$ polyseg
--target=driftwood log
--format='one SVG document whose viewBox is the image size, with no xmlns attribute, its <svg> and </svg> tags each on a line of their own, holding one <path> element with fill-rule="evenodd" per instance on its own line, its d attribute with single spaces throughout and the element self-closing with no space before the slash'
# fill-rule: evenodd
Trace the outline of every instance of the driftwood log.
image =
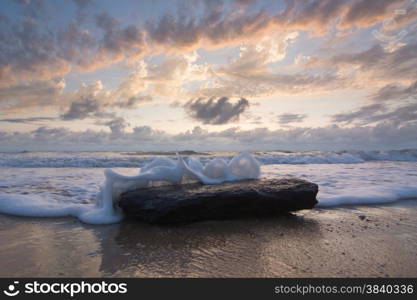
<svg viewBox="0 0 417 300">
<path fill-rule="evenodd" d="M 316 184 L 296 178 L 285 178 L 281 179 L 269 179 L 249 180 L 225 183 L 217 185 L 204 185 L 197 183 L 178 185 L 171 185 L 139 189 L 123 193 L 120 198 L 119 205 L 127 216 L 134 217 L 142 221 L 150 223 L 174 223 L 196 221 L 212 219 L 229 219 L 254 216 L 254 217 L 271 216 L 314 207 L 317 202 L 316 197 L 319 188 Z"/>
</svg>

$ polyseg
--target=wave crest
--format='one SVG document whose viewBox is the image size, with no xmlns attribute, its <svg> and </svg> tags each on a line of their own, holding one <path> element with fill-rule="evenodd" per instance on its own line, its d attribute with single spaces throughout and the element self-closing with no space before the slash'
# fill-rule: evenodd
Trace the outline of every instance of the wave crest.
<svg viewBox="0 0 417 300">
<path fill-rule="evenodd" d="M 154 157 L 140 154 L 136 155 L 121 153 L 87 153 L 83 152 L 73 153 L 37 153 L 0 153 L 0 167 L 41 168 L 92 168 L 143 167 L 152 163 Z M 262 165 L 279 164 L 351 164 L 362 163 L 370 161 L 402 161 L 417 162 L 417 149 L 409 149 L 407 150 L 373 151 L 320 151 L 298 152 L 284 152 L 278 151 L 260 152 L 253 155 Z M 211 155 L 204 155 L 199 159 L 192 155 L 188 160 L 188 163 L 193 170 L 198 170 L 199 163 L 204 165 L 211 161 L 214 157 L 228 161 L 234 158 L 232 155 L 224 155 L 221 153 L 211 153 Z M 169 165 L 168 160 L 173 160 L 176 156 L 158 157 L 156 160 L 161 161 L 165 160 Z"/>
</svg>

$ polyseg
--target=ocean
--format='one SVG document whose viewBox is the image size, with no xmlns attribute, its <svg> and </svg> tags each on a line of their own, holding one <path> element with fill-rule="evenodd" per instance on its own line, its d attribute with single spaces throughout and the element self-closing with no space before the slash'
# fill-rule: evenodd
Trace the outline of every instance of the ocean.
<svg viewBox="0 0 417 300">
<path fill-rule="evenodd" d="M 284 152 L 260 152 L 252 154 L 260 164 L 261 177 L 279 177 L 296 176 L 319 184 L 318 204 L 315 209 L 300 211 L 292 215 L 273 218 L 197 222 L 172 226 L 151 225 L 125 219 L 103 200 L 109 180 L 114 172 L 136 177 L 156 157 L 156 163 L 169 165 L 178 161 L 175 153 L 51 152 L 1 153 L 0 160 L 0 276 L 12 277 L 245 277 L 415 277 L 417 270 L 416 228 L 417 220 L 417 150 L 398 151 Z M 197 158 L 204 164 L 231 160 L 237 153 L 197 153 L 188 151 L 180 153 L 187 163 L 198 167 Z M 161 172 L 163 179 L 172 174 Z M 220 169 L 212 168 L 213 174 Z"/>
<path fill-rule="evenodd" d="M 91 217 L 91 207 L 95 205 L 105 182 L 105 170 L 110 168 L 118 173 L 130 176 L 139 174 L 139 169 L 150 163 L 156 157 L 165 157 L 175 162 L 177 158 L 175 153 L 123 152 L 24 152 L 20 153 L 0 153 L 0 212 L 7 214 L 27 216 L 44 217 L 75 216 L 87 223 L 111 223 L 120 221 L 123 217 L 109 212 L 105 215 Z M 285 151 L 255 152 L 252 156 L 261 164 L 261 177 L 283 177 L 294 176 L 314 182 L 319 185 L 318 206 L 327 208 L 350 205 L 365 205 L 417 198 L 417 149 L 378 151 L 326 151 L 292 152 Z M 187 161 L 189 157 L 198 158 L 203 165 L 216 158 L 229 162 L 236 153 L 216 152 L 206 152 L 202 153 L 187 151 L 179 154 Z"/>
</svg>

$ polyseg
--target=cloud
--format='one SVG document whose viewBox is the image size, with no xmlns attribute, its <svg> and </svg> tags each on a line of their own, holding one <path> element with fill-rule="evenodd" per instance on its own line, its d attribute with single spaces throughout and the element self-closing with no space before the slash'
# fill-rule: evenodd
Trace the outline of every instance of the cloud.
<svg viewBox="0 0 417 300">
<path fill-rule="evenodd" d="M 287 7 L 281 12 L 274 16 L 274 22 L 280 26 L 290 29 L 306 30 L 318 34 L 323 34 L 329 31 L 332 26 L 335 26 L 344 29 L 352 27 L 360 27 L 364 28 L 372 26 L 391 16 L 394 7 L 399 7 L 405 3 L 405 0 L 306 0 L 295 0 L 293 1 L 286 1 Z"/>
<path fill-rule="evenodd" d="M 147 55 L 153 55 L 157 53 L 185 53 L 202 47 L 209 48 L 217 48 L 231 45 L 236 46 L 243 42 L 254 45 L 277 32 L 282 33 L 301 30 L 318 34 L 325 34 L 335 29 L 358 28 L 367 28 L 381 22 L 392 15 L 394 8 L 403 7 L 405 0 L 330 0 L 286 1 L 285 9 L 275 14 L 265 9 L 251 10 L 244 8 L 255 1 L 237 1 L 232 5 L 218 1 L 203 1 L 194 3 L 195 9 L 193 15 L 183 6 L 179 5 L 176 15 L 168 11 L 159 18 L 146 20 L 144 25 L 139 23 L 124 24 L 106 12 L 91 16 L 92 9 L 86 9 L 99 3 L 82 0 L 75 0 L 75 15 L 59 27 L 54 28 L 46 19 L 57 17 L 45 2 L 35 1 L 21 7 L 21 15 L 10 17 L 2 15 L 0 19 L 0 86 L 4 87 L 17 84 L 23 81 L 37 80 L 42 81 L 65 75 L 72 71 L 89 71 L 123 61 L 134 62 Z M 399 26 L 405 26 L 416 20 L 416 7 L 410 7 L 404 15 L 394 16 Z"/>
<path fill-rule="evenodd" d="M 321 35 L 329 32 L 333 28 L 346 29 L 356 27 L 365 28 L 375 25 L 392 16 L 394 8 L 398 8 L 405 4 L 407 0 L 299 0 L 285 1 L 286 5 L 283 10 L 275 14 L 266 10 L 252 11 L 240 9 L 255 1 L 235 1 L 235 9 L 231 9 L 222 1 L 203 1 L 202 11 L 195 9 L 202 16 L 198 18 L 194 15 L 188 15 L 181 11 L 177 16 L 169 13 L 164 15 L 157 20 L 148 21 L 146 25 L 146 31 L 151 44 L 156 44 L 170 51 L 187 51 L 202 47 L 216 47 L 234 44 L 243 40 L 248 41 L 257 41 L 261 38 L 270 35 L 274 31 L 302 30 Z M 407 12 L 407 18 L 403 17 L 402 26 L 414 20 Z"/>
<path fill-rule="evenodd" d="M 110 12 L 96 13 L 104 11 L 98 2 L 76 0 L 70 6 L 75 15 L 57 16 L 62 21 L 59 26 L 54 26 L 56 19 L 46 2 L 34 1 L 19 8 L 18 17 L 4 12 L 0 17 L 0 107 L 4 119 L 13 122 L 47 122 L 42 117 L 22 118 L 14 113 L 34 109 L 51 110 L 58 119 L 71 121 L 90 118 L 97 124 L 109 127 L 114 136 L 126 136 L 130 128 L 125 120 L 120 118 L 118 110 L 133 109 L 151 101 L 189 99 L 195 100 L 179 103 L 193 120 L 209 125 L 226 124 L 237 121 L 242 114 L 248 115 L 249 99 L 282 94 L 329 92 L 344 88 L 367 89 L 375 91 L 368 97 L 371 103 L 355 110 L 334 115 L 333 122 L 349 127 L 378 126 L 387 123 L 409 125 L 415 119 L 415 109 L 412 102 L 417 90 L 417 49 L 415 27 L 407 27 L 408 35 L 396 45 L 389 47 L 383 44 L 373 44 L 366 50 L 363 46 L 375 42 L 369 39 L 370 30 L 361 30 L 372 26 L 377 29 L 385 19 L 392 16 L 395 8 L 404 7 L 406 0 L 302 0 L 287 1 L 281 11 L 275 13 L 270 4 L 261 9 L 262 3 L 250 0 L 182 2 L 176 10 L 164 9 L 164 14 L 154 19 L 150 18 L 131 23 L 116 19 Z M 64 76 L 70 72 L 84 72 L 111 65 L 117 62 L 132 69 L 116 88 L 107 89 L 98 81 L 83 85 L 77 90 L 65 91 Z M 317 50 L 317 43 L 321 43 L 324 34 L 335 35 L 351 31 L 350 37 L 361 43 L 360 51 L 335 49 Z M 209 139 L 230 139 L 235 133 L 245 141 L 257 134 L 264 134 L 261 129 L 242 134 L 242 130 L 231 129 L 227 132 L 206 134 Z M 173 140 L 165 133 L 158 132 L 150 127 L 135 128 L 139 137 L 150 140 Z M 394 29 L 409 25 L 416 20 L 416 7 L 407 7 L 407 14 L 393 16 L 397 22 Z M 294 124 L 305 120 L 305 115 L 283 113 L 277 120 L 281 125 Z M 305 55 L 307 63 L 292 65 L 293 55 Z M 232 55 L 225 64 L 216 63 L 218 55 Z M 239 47 L 226 49 L 220 54 L 208 51 L 226 46 Z M 302 38 L 311 41 L 311 48 L 304 49 Z M 204 129 L 193 132 L 205 136 Z M 187 9 L 186 4 L 192 5 L 195 10 Z M 273 137 L 267 134 L 268 141 L 272 143 Z M 231 98 L 242 98 L 232 103 Z M 206 59 L 213 64 L 202 63 Z"/>
<path fill-rule="evenodd" d="M 126 128 L 130 125 L 124 118 L 120 117 L 116 117 L 108 121 L 102 122 L 104 121 L 99 121 L 95 124 L 107 126 L 110 128 L 113 137 L 119 137 L 124 133 L 125 129 Z"/>
<path fill-rule="evenodd" d="M 242 14 L 234 10 L 227 10 L 226 5 L 221 1 L 203 1 L 202 9 L 194 15 L 188 15 L 182 11 L 176 16 L 169 13 L 164 15 L 157 20 L 148 21 L 145 28 L 151 44 L 158 45 L 168 51 L 188 51 L 196 49 L 203 45 L 207 47 L 216 47 L 229 45 L 243 38 L 248 39 L 252 38 L 261 33 L 267 28 L 271 18 L 270 14 L 263 11 L 259 11 Z M 202 17 L 197 17 L 199 12 Z"/>
<path fill-rule="evenodd" d="M 299 33 L 295 32 L 287 32 L 285 33 L 275 34 L 267 38 L 263 38 L 257 45 L 243 44 L 240 48 L 239 55 L 227 64 L 216 68 L 211 68 L 206 72 L 207 78 L 198 88 L 194 89 L 191 93 L 193 97 L 241 97 L 245 96 L 254 98 L 255 97 L 270 96 L 281 93 L 289 94 L 321 92 L 344 88 L 350 85 L 350 79 L 343 76 L 331 68 L 327 70 L 319 72 L 309 69 L 303 70 L 295 69 L 290 72 L 280 71 L 270 65 L 279 62 L 285 58 L 289 47 L 298 37 Z"/>
<path fill-rule="evenodd" d="M 6 87 L 17 83 L 22 80 L 46 80 L 69 73 L 71 69 L 71 64 L 59 55 L 56 49 L 56 44 L 52 33 L 41 31 L 39 23 L 32 19 L 26 19 L 20 24 L 16 26 L 12 25 L 7 17 L 3 16 L 0 19 L 0 87 Z"/>
<path fill-rule="evenodd" d="M 144 103 L 152 101 L 152 97 L 145 94 L 141 94 L 144 85 L 141 81 L 141 77 L 140 72 L 133 72 L 132 74 L 124 79 L 119 86 L 111 90 L 105 90 L 101 81 L 97 81 L 90 84 L 83 84 L 80 89 L 72 93 L 67 93 L 62 100 L 70 104 L 69 105 L 66 112 L 61 115 L 62 120 L 72 120 L 90 118 L 114 118 L 115 114 L 113 112 L 109 112 L 110 110 L 125 109 L 133 109 Z"/>
<path fill-rule="evenodd" d="M 194 91 L 192 96 L 199 97 L 211 97 L 215 96 L 219 97 L 223 96 L 232 97 L 241 97 L 245 95 L 249 97 L 261 97 L 270 96 L 281 93 L 286 94 L 308 93 L 332 91 L 349 86 L 349 82 L 344 78 L 336 73 L 332 72 L 324 72 L 320 74 L 316 74 L 308 72 L 296 72 L 292 74 L 288 74 L 271 72 L 266 72 L 258 74 L 250 74 L 229 72 L 225 67 L 214 75 L 214 80 L 213 84 L 204 86 Z"/>
<path fill-rule="evenodd" d="M 287 125 L 293 123 L 299 123 L 303 121 L 307 116 L 305 114 L 301 114 L 283 113 L 285 114 L 278 115 L 278 121 L 280 125 Z"/>
<path fill-rule="evenodd" d="M 407 2 L 403 0 L 358 0 L 352 2 L 343 19 L 341 22 L 341 26 L 350 26 L 354 25 L 364 27 L 368 27 L 373 25 L 384 20 L 392 15 L 392 12 L 395 7 L 399 7 Z"/>
<path fill-rule="evenodd" d="M 366 125 L 374 123 L 380 123 L 387 122 L 398 125 L 403 125 L 410 122 L 413 123 L 417 123 L 417 103 L 413 103 L 404 105 L 400 107 L 391 108 L 384 104 L 375 103 L 370 105 L 364 106 L 353 112 L 349 113 L 342 114 L 338 114 L 333 116 L 333 121 L 337 123 L 345 123 L 347 124 L 354 123 L 362 125 Z"/>
<path fill-rule="evenodd" d="M 153 95 L 167 98 L 175 100 L 178 99 L 191 98 L 187 93 L 188 89 L 183 86 L 192 82 L 205 82 L 210 74 L 210 66 L 206 63 L 196 63 L 196 61 L 199 57 L 196 51 L 194 51 L 189 53 L 181 55 L 168 55 L 164 56 L 160 63 L 147 65 L 146 70 L 146 75 L 141 78 L 146 84 L 148 93 Z"/>
<path fill-rule="evenodd" d="M 26 123 L 24 124 L 31 123 L 36 123 L 55 120 L 57 119 L 53 117 L 31 117 L 29 118 L 14 118 L 4 119 L 0 119 L 0 122 L 20 123 Z"/>
<path fill-rule="evenodd" d="M 77 8 L 82 9 L 86 8 L 88 6 L 93 4 L 93 0 L 73 0 L 73 1 L 77 6 Z"/>
<path fill-rule="evenodd" d="M 116 87 L 112 89 L 105 89 L 100 80 L 87 84 L 82 83 L 78 90 L 67 92 L 64 91 L 66 85 L 64 79 L 58 79 L 38 82 L 33 81 L 13 86 L 0 88 L 0 107 L 3 113 L 13 113 L 26 110 L 32 107 L 41 107 L 55 113 L 59 111 L 64 120 L 84 119 L 93 116 L 97 116 L 109 110 L 126 109 L 131 109 L 136 108 L 141 105 L 153 101 L 153 97 L 145 91 L 148 87 L 146 78 L 147 74 L 146 66 L 142 63 L 138 63 L 128 76 L 122 79 L 121 83 Z"/>
<path fill-rule="evenodd" d="M 255 3 L 259 1 L 257 0 L 235 0 L 235 3 L 237 6 L 244 7 L 255 4 Z"/>
<path fill-rule="evenodd" d="M 184 109 L 185 108 L 189 116 L 196 120 L 201 121 L 205 124 L 209 124 L 216 125 L 230 123 L 238 120 L 240 115 L 249 107 L 249 102 L 246 98 L 242 98 L 235 103 L 230 102 L 228 97 L 222 97 L 217 99 L 211 98 L 206 100 L 201 98 L 196 100 L 191 100 L 184 105 Z"/>
<path fill-rule="evenodd" d="M 101 81 L 97 81 L 88 85 L 84 84 L 80 87 L 80 89 L 71 94 L 67 94 L 67 100 L 69 104 L 68 110 L 60 116 L 64 120 L 70 120 L 83 119 L 94 116 L 103 112 L 105 104 L 105 99 L 101 99 L 100 95 L 102 94 L 103 88 Z"/>
<path fill-rule="evenodd" d="M 65 75 L 73 70 L 90 71 L 123 60 L 135 60 L 142 56 L 145 46 L 144 33 L 138 26 L 134 25 L 121 26 L 117 20 L 106 14 L 97 16 L 96 26 L 101 29 L 102 35 L 91 35 L 89 31 L 82 28 L 82 21 L 76 18 L 72 19 L 66 26 L 61 29 L 52 30 L 44 25 L 44 15 L 24 18 L 13 21 L 2 14 L 0 20 L 0 87 L 6 87 L 24 81 L 36 80 L 42 81 Z"/>
<path fill-rule="evenodd" d="M 299 36 L 298 32 L 290 32 L 288 33 L 273 34 L 260 40 L 256 45 L 250 44 L 243 44 L 240 48 L 239 56 L 231 62 L 228 66 L 220 70 L 226 73 L 237 73 L 258 75 L 260 73 L 268 72 L 267 64 L 268 64 L 280 61 L 285 58 L 288 46 Z"/>
<path fill-rule="evenodd" d="M 63 120 L 69 120 L 84 119 L 91 116 L 99 111 L 100 107 L 100 106 L 99 102 L 95 99 L 91 98 L 84 98 L 77 101 L 72 102 L 68 111 L 61 116 Z"/>
<path fill-rule="evenodd" d="M 333 121 L 333 122 L 340 123 L 349 123 L 353 122 L 357 120 L 362 120 L 362 122 L 368 123 L 372 120 L 370 118 L 377 112 L 383 111 L 386 110 L 386 106 L 382 104 L 376 103 L 375 104 L 367 105 L 362 107 L 355 111 L 349 113 L 345 113 L 337 114 L 332 117 Z"/>
<path fill-rule="evenodd" d="M 373 94 L 371 94 L 369 98 L 374 101 L 380 101 L 399 100 L 411 98 L 416 98 L 417 94 L 417 80 L 408 86 L 404 86 L 396 83 L 389 84 L 383 87 Z"/>
<path fill-rule="evenodd" d="M 0 88 L 0 108 L 2 112 L 11 112 L 25 110 L 35 107 L 45 107 L 57 104 L 57 100 L 63 93 L 65 86 L 65 81 L 60 79 L 47 81 L 27 83 L 8 87 Z"/>
<path fill-rule="evenodd" d="M 23 18 L 9 18 L 3 14 L 0 20 L 0 86 L 10 86 L 26 80 L 48 80 L 58 76 L 63 76 L 72 71 L 89 71 L 123 61 L 135 62 L 146 54 L 153 55 L 161 44 L 165 53 L 170 52 L 170 47 L 174 52 L 177 45 L 186 45 L 189 40 L 193 40 L 193 31 L 200 37 L 199 31 L 207 24 L 220 20 L 217 15 L 221 13 L 222 2 L 210 1 L 204 4 L 204 21 L 193 29 L 193 21 L 182 25 L 182 18 L 170 25 L 171 15 L 167 14 L 157 23 L 151 21 L 145 26 L 138 24 L 124 24 L 119 20 L 105 12 L 95 16 L 88 14 L 87 8 L 93 4 L 89 1 L 75 1 L 76 7 L 76 15 L 61 26 L 54 28 L 49 28 L 45 19 L 45 14 L 33 14 L 28 11 L 36 11 L 32 3 L 22 6 Z M 232 30 L 225 24 L 220 29 L 213 29 L 210 39 L 214 40 L 223 39 L 217 36 L 225 30 Z M 243 30 L 246 19 L 250 22 L 250 17 L 242 16 L 237 19 L 233 18 L 236 26 Z M 236 32 L 236 37 L 241 36 L 246 32 Z M 192 48 L 196 49 L 195 41 L 191 41 Z M 43 8 L 47 11 L 48 5 Z M 27 12 L 30 16 L 24 16 Z"/>
<path fill-rule="evenodd" d="M 388 122 L 396 124 L 403 124 L 409 122 L 417 122 L 417 104 L 416 100 L 417 84 L 417 80 L 408 85 L 404 85 L 397 83 L 388 84 L 382 87 L 374 93 L 372 93 L 367 97 L 371 100 L 371 104 L 365 105 L 352 112 L 336 114 L 332 116 L 333 122 L 338 123 L 350 124 L 352 123 L 364 125 L 377 123 Z"/>
<path fill-rule="evenodd" d="M 0 131 L 0 151 L 43 150 L 83 150 L 96 151 L 101 149 L 124 151 L 150 150 L 159 149 L 163 150 L 186 149 L 221 151 L 232 150 L 274 150 L 278 149 L 297 150 L 307 150 L 318 149 L 322 150 L 371 149 L 396 149 L 417 147 L 417 122 L 411 122 L 400 125 L 390 122 L 384 122 L 375 126 L 364 126 L 342 127 L 336 125 L 315 128 L 295 127 L 288 129 L 271 130 L 267 128 L 257 128 L 249 130 L 243 130 L 238 127 L 233 127 L 220 131 L 209 131 L 201 127 L 197 127 L 178 134 L 168 134 L 167 132 L 154 129 L 148 126 L 135 127 L 132 131 L 121 130 L 116 134 L 112 132 L 85 130 L 81 132 L 72 131 L 62 128 L 53 128 L 41 127 L 33 131 L 24 133 L 9 133 Z"/>
<path fill-rule="evenodd" d="M 353 66 L 356 77 L 356 83 L 359 85 L 365 82 L 368 86 L 370 82 L 381 82 L 404 81 L 408 81 L 417 77 L 417 43 L 412 43 L 403 46 L 395 51 L 387 51 L 379 44 L 371 46 L 369 49 L 360 52 L 340 54 L 327 58 L 312 57 L 306 65 L 310 67 L 319 67 L 338 68 L 340 73 L 344 69 L 352 69 Z"/>
<path fill-rule="evenodd" d="M 144 53 L 146 46 L 144 38 L 145 38 L 145 34 L 141 28 L 134 24 L 131 24 L 124 27 L 121 26 L 119 21 L 106 13 L 102 13 L 96 17 L 96 24 L 98 28 L 102 30 L 103 34 L 102 38 L 99 42 L 97 49 L 92 58 L 91 61 L 85 60 L 81 63 L 81 66 L 88 69 L 95 69 L 99 67 L 117 62 L 125 59 L 130 60 L 136 60 L 141 57 Z"/>
</svg>

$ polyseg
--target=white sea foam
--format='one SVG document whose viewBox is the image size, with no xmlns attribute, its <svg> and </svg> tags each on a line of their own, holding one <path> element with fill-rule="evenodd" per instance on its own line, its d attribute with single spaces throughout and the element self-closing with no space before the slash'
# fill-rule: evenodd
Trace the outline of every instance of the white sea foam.
<svg viewBox="0 0 417 300">
<path fill-rule="evenodd" d="M 106 224 L 118 222 L 122 220 L 122 215 L 120 211 L 115 209 L 106 203 L 104 202 L 93 204 L 75 204 L 58 202 L 53 199 L 44 198 L 37 195 L 2 194 L 4 195 L 0 195 L 0 212 L 13 215 L 35 217 L 60 217 L 73 216 L 86 223 L 95 224 Z"/>
<path fill-rule="evenodd" d="M 417 162 L 369 162 L 362 164 L 320 164 L 298 165 L 269 165 L 263 167 L 263 173 L 266 177 L 289 176 L 293 176 L 305 179 L 319 184 L 318 207 L 326 207 L 350 205 L 362 205 L 392 202 L 410 198 L 417 199 Z"/>
<path fill-rule="evenodd" d="M 359 189 L 341 192 L 340 194 L 334 195 L 323 195 L 319 197 L 319 207 L 328 207 L 350 205 L 357 205 L 374 204 L 394 202 L 403 199 L 417 199 L 417 187 L 409 186 L 379 186 L 379 187 L 360 190 Z M 359 192 L 363 192 L 363 194 L 359 194 L 357 195 L 353 194 L 354 191 Z"/>
<path fill-rule="evenodd" d="M 229 163 L 220 158 L 216 158 L 208 162 L 204 167 L 199 161 L 194 158 L 187 165 L 181 157 L 180 160 L 184 170 L 186 170 L 188 174 L 205 184 L 218 184 L 229 181 L 236 181 L 246 179 L 255 179 L 260 177 L 260 164 L 250 153 L 244 152 L 232 158 Z"/>
</svg>

